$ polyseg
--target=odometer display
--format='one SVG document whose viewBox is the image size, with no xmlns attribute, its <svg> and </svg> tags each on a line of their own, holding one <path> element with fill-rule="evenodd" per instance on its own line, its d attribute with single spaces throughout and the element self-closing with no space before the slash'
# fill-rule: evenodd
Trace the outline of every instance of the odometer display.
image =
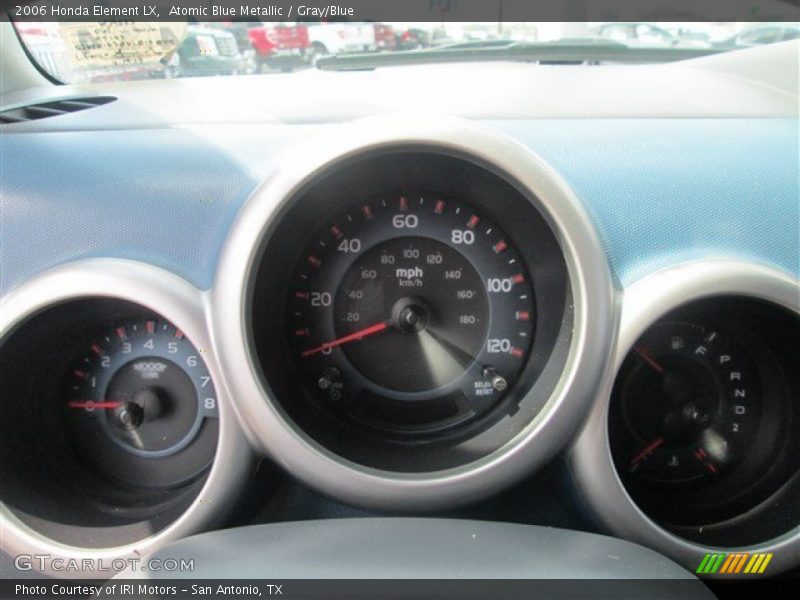
<svg viewBox="0 0 800 600">
<path fill-rule="evenodd" d="M 536 320 L 534 294 L 527 268 L 513 243 L 491 219 L 468 204 L 424 192 L 406 192 L 360 202 L 334 217 L 306 246 L 291 278 L 287 310 L 291 345 L 309 387 L 320 401 L 361 421 L 387 429 L 413 433 L 438 431 L 473 419 L 487 412 L 513 389 L 526 362 L 533 339 Z"/>
</svg>

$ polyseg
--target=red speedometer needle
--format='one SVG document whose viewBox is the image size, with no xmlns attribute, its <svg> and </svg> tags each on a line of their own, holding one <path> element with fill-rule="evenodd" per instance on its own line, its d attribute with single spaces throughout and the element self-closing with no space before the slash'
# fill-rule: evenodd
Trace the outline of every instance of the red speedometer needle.
<svg viewBox="0 0 800 600">
<path fill-rule="evenodd" d="M 85 409 L 114 409 L 123 406 L 124 402 L 112 401 L 93 401 L 72 401 L 68 403 L 68 408 Z"/>
<path fill-rule="evenodd" d="M 642 358 L 646 362 L 654 369 L 661 374 L 665 373 L 663 367 L 654 360 L 646 349 L 642 347 L 635 347 L 634 349 Z"/>
<path fill-rule="evenodd" d="M 301 357 L 307 357 L 344 344 L 361 339 L 368 336 L 375 334 L 388 328 L 388 322 L 382 322 L 365 328 L 348 335 L 344 336 L 311 349 L 305 351 L 301 353 Z"/>
</svg>

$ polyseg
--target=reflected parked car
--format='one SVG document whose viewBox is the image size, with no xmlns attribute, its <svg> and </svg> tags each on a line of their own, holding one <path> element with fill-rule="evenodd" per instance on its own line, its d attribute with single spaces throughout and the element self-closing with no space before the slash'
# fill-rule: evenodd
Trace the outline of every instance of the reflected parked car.
<svg viewBox="0 0 800 600">
<path fill-rule="evenodd" d="M 307 24 L 295 24 L 279 23 L 277 24 L 266 24 L 249 29 L 249 38 L 255 50 L 255 54 L 258 72 L 264 72 L 271 70 L 291 71 L 306 64 L 309 58 L 310 42 Z"/>
<path fill-rule="evenodd" d="M 629 47 L 673 47 L 677 46 L 695 48 L 708 47 L 708 42 L 689 38 L 685 36 L 676 36 L 663 28 L 651 23 L 643 23 L 630 22 L 626 23 L 607 23 L 594 29 L 593 33 L 598 37 L 622 43 Z"/>
<path fill-rule="evenodd" d="M 396 35 L 396 50 L 412 50 L 429 47 L 431 44 L 431 36 L 429 32 L 425 30 L 416 28 L 410 28 Z"/>
<path fill-rule="evenodd" d="M 377 48 L 375 27 L 373 23 L 359 23 L 337 22 L 326 23 L 316 22 L 307 23 L 312 55 L 312 64 L 317 57 L 332 54 L 366 52 L 373 51 Z"/>
<path fill-rule="evenodd" d="M 397 48 L 397 41 L 395 33 L 391 26 L 383 23 L 375 23 L 374 28 L 375 44 L 377 50 L 385 50 L 392 51 Z"/>
<path fill-rule="evenodd" d="M 234 75 L 245 72 L 245 61 L 240 51 L 234 35 L 229 32 L 209 27 L 189 27 L 184 41 L 167 64 L 165 71 L 166 77 L 185 76 Z"/>
<path fill-rule="evenodd" d="M 721 42 L 715 44 L 715 47 L 726 50 L 747 48 L 755 46 L 791 40 L 800 39 L 800 24 L 794 24 L 784 23 L 782 24 L 767 24 L 747 29 Z"/>
<path fill-rule="evenodd" d="M 251 74 L 257 70 L 256 56 L 256 52 L 251 41 L 249 34 L 250 29 L 262 26 L 261 22 L 257 21 L 222 21 L 220 22 L 208 22 L 206 26 L 226 31 L 232 34 L 236 40 L 239 51 L 244 60 L 244 73 Z"/>
</svg>

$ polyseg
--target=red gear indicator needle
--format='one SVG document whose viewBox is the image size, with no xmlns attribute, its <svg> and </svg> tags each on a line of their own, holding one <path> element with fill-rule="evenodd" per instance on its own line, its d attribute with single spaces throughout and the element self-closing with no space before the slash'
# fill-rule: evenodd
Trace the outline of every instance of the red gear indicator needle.
<svg viewBox="0 0 800 600">
<path fill-rule="evenodd" d="M 630 463 L 631 467 L 635 466 L 662 445 L 665 440 L 661 437 L 659 437 L 654 440 L 648 444 L 639 452 L 634 456 Z"/>
<path fill-rule="evenodd" d="M 643 347 L 639 346 L 634 348 L 637 354 L 648 364 L 655 370 L 659 373 L 663 375 L 664 371 L 664 368 L 654 360 L 647 349 Z"/>
<path fill-rule="evenodd" d="M 389 322 L 381 322 L 337 339 L 323 344 L 314 348 L 302 352 L 301 357 L 305 358 L 326 350 L 334 348 L 350 342 L 355 341 L 380 332 L 388 328 Z"/>
</svg>

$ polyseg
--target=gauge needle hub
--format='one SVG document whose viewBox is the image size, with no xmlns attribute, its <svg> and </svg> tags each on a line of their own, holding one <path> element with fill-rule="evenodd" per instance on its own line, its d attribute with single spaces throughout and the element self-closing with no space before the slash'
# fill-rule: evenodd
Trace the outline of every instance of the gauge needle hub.
<svg viewBox="0 0 800 600">
<path fill-rule="evenodd" d="M 304 351 L 300 356 L 304 358 L 342 345 L 351 342 L 362 339 L 365 337 L 381 332 L 389 327 L 389 323 L 385 321 L 362 329 L 332 341 L 324 343 L 314 348 Z"/>
</svg>

